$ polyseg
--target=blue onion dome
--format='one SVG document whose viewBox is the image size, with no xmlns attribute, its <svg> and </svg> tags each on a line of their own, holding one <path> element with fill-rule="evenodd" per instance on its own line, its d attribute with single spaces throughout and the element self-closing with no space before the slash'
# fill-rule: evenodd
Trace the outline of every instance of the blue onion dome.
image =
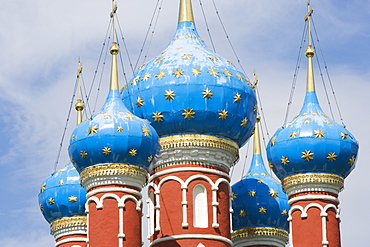
<svg viewBox="0 0 370 247">
<path fill-rule="evenodd" d="M 280 182 L 269 174 L 265 167 L 261 153 L 258 125 L 256 123 L 256 128 L 254 140 L 254 152 L 248 173 L 238 182 L 232 186 L 232 203 L 233 213 L 232 220 L 234 235 L 238 235 L 238 233 L 244 229 L 259 228 L 274 228 L 282 230 L 283 235 L 288 236 L 289 225 L 287 220 L 289 208 L 287 195 L 283 190 Z M 274 230 L 275 233 L 279 231 Z"/>
<path fill-rule="evenodd" d="M 256 114 L 256 98 L 254 90 L 244 74 L 235 67 L 233 63 L 212 52 L 204 43 L 197 32 L 194 23 L 190 0 L 181 0 L 179 22 L 173 39 L 165 50 L 159 55 L 140 67 L 134 74 L 122 94 L 123 101 L 134 114 L 150 121 L 160 137 L 182 134 L 200 134 L 216 136 L 232 140 L 241 146 L 249 139 L 255 122 Z"/>
<path fill-rule="evenodd" d="M 277 176 L 281 179 L 295 174 L 306 173 L 327 173 L 336 175 L 342 178 L 346 178 L 354 168 L 358 149 L 358 143 L 352 134 L 343 126 L 337 123 L 324 114 L 320 106 L 316 95 L 315 88 L 312 65 L 312 58 L 314 54 L 314 49 L 310 45 L 306 51 L 306 55 L 309 61 L 308 66 L 307 87 L 305 99 L 300 113 L 291 121 L 279 129 L 272 137 L 267 146 L 267 153 L 268 159 L 271 163 Z"/>
<path fill-rule="evenodd" d="M 73 133 L 70 141 L 69 152 L 70 157 L 78 171 L 81 172 L 88 167 L 97 165 L 108 164 L 124 164 L 137 166 L 148 170 L 151 164 L 154 162 L 159 151 L 158 135 L 152 126 L 146 121 L 134 115 L 126 108 L 121 99 L 118 87 L 117 55 L 119 51 L 118 45 L 114 42 L 110 51 L 112 55 L 112 61 L 111 84 L 108 96 L 103 106 L 99 112 L 77 126 Z"/>
<path fill-rule="evenodd" d="M 66 167 L 57 171 L 52 174 L 42 183 L 39 195 L 38 196 L 40 208 L 45 219 L 50 223 L 54 221 L 65 217 L 82 216 L 86 216 L 85 212 L 86 190 L 81 186 L 79 174 L 71 162 L 69 162 Z"/>
</svg>

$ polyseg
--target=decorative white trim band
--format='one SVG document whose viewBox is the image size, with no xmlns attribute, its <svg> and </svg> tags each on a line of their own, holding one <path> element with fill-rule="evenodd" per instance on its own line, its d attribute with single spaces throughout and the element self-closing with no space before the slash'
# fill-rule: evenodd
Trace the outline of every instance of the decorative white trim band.
<svg viewBox="0 0 370 247">
<path fill-rule="evenodd" d="M 140 198 L 142 198 L 142 194 L 138 191 L 133 189 L 126 188 L 112 187 L 103 187 L 105 188 L 100 188 L 94 189 L 86 194 L 86 198 L 88 198 L 99 193 L 116 192 L 122 192 L 132 194 L 139 197 Z"/>
<path fill-rule="evenodd" d="M 67 236 L 74 235 L 87 235 L 86 226 L 84 230 L 82 230 L 68 231 L 56 233 L 54 233 L 54 238 L 57 239 Z"/>
<path fill-rule="evenodd" d="M 288 200 L 288 204 L 291 205 L 296 202 L 298 201 L 311 200 L 328 200 L 333 202 L 339 204 L 339 199 L 333 196 L 327 195 L 314 195 L 310 194 L 308 195 L 298 196 L 290 199 Z"/>
<path fill-rule="evenodd" d="M 168 241 L 180 240 L 185 239 L 203 239 L 220 241 L 224 242 L 232 246 L 233 244 L 231 240 L 222 236 L 217 235 L 205 234 L 183 234 L 181 235 L 176 235 L 162 238 L 154 240 L 149 246 L 152 246 L 156 244 Z"/>
<path fill-rule="evenodd" d="M 69 238 L 59 241 L 55 244 L 55 247 L 56 247 L 63 244 L 73 242 L 87 242 L 87 238 L 73 237 L 75 238 Z"/>
<path fill-rule="evenodd" d="M 116 199 L 119 208 L 124 208 L 126 200 L 131 199 L 136 203 L 136 209 L 137 211 L 141 211 L 142 200 L 140 198 L 139 200 L 135 197 L 132 195 L 125 195 L 120 198 L 118 195 L 111 193 L 106 193 L 108 194 L 104 194 L 100 199 L 94 196 L 88 198 L 85 204 L 86 213 L 90 212 L 89 211 L 89 203 L 91 202 L 95 202 L 96 204 L 96 208 L 99 209 L 103 209 L 103 201 L 108 198 Z"/>
</svg>

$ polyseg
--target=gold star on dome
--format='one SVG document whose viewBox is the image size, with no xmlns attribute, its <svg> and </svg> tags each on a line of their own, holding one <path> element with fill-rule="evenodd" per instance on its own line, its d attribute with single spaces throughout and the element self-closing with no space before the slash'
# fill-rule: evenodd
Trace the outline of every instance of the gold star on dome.
<svg viewBox="0 0 370 247">
<path fill-rule="evenodd" d="M 259 175 L 259 173 L 254 173 L 251 175 L 255 176 Z"/>
<path fill-rule="evenodd" d="M 106 115 L 105 114 L 104 119 L 108 119 L 112 117 L 110 115 Z"/>
<path fill-rule="evenodd" d="M 261 183 L 265 182 L 263 181 L 265 180 L 260 179 L 256 182 Z"/>
<path fill-rule="evenodd" d="M 39 207 L 41 211 L 44 211 L 44 209 L 41 203 L 39 206 Z"/>
<path fill-rule="evenodd" d="M 128 119 L 131 120 L 135 119 L 134 118 L 134 117 L 130 115 L 129 115 L 125 117 Z"/>
<path fill-rule="evenodd" d="M 97 133 L 97 131 L 99 128 L 98 127 L 94 125 L 94 126 L 89 127 L 87 131 L 89 136 L 91 134 L 92 135 L 96 133 Z"/>
<path fill-rule="evenodd" d="M 164 95 L 166 100 L 174 100 L 174 98 L 176 95 L 175 96 L 174 91 L 170 90 L 165 90 L 166 93 Z"/>
<path fill-rule="evenodd" d="M 116 110 L 113 111 L 117 113 L 121 112 L 122 111 Z"/>
<path fill-rule="evenodd" d="M 152 119 L 153 118 L 155 122 L 159 122 L 163 121 L 163 117 L 165 117 L 161 114 L 163 113 L 161 112 L 155 111 L 157 112 L 153 113 Z"/>
<path fill-rule="evenodd" d="M 304 154 L 300 157 L 303 159 L 305 160 L 303 161 L 309 161 L 313 159 L 313 157 L 311 157 L 315 154 L 310 152 L 312 151 L 308 150 L 309 151 L 305 150 L 305 151 L 300 153 Z"/>
<path fill-rule="evenodd" d="M 146 64 L 147 63 L 143 63 L 138 69 L 139 69 L 143 68 Z"/>
<path fill-rule="evenodd" d="M 299 114 L 298 114 L 293 117 L 295 118 L 299 117 Z"/>
<path fill-rule="evenodd" d="M 324 120 L 325 123 L 330 124 L 331 124 L 331 122 L 327 120 Z"/>
<path fill-rule="evenodd" d="M 273 197 L 274 198 L 276 198 L 278 196 L 278 192 L 276 190 L 270 189 L 269 191 L 269 195 Z"/>
<path fill-rule="evenodd" d="M 272 147 L 275 143 L 277 139 L 277 138 L 275 135 L 271 140 L 270 144 L 271 144 Z"/>
<path fill-rule="evenodd" d="M 179 50 L 183 48 L 184 47 L 177 47 L 179 48 L 175 48 Z"/>
<path fill-rule="evenodd" d="M 53 198 L 49 198 L 48 201 L 49 204 L 52 205 L 56 202 L 55 201 Z"/>
<path fill-rule="evenodd" d="M 196 76 L 200 75 L 202 71 L 198 68 L 193 68 L 195 69 L 191 69 L 193 70 L 191 71 L 194 76 Z"/>
<path fill-rule="evenodd" d="M 355 160 L 355 156 L 353 154 L 352 156 L 349 160 L 348 165 L 352 166 L 354 164 Z"/>
<path fill-rule="evenodd" d="M 156 63 L 158 63 L 164 60 L 163 56 L 162 58 L 159 58 L 154 61 Z"/>
<path fill-rule="evenodd" d="M 88 154 L 87 153 L 86 151 L 82 150 L 81 149 L 80 154 L 82 158 L 86 158 Z"/>
<path fill-rule="evenodd" d="M 132 85 L 136 85 L 139 81 L 140 77 L 138 76 L 134 78 L 131 83 Z"/>
<path fill-rule="evenodd" d="M 226 70 L 224 70 L 223 73 L 224 73 L 226 77 L 232 77 L 232 73 L 230 71 Z"/>
<path fill-rule="evenodd" d="M 259 210 L 260 215 L 261 214 L 265 214 L 267 211 L 267 209 L 263 207 L 260 207 Z"/>
<path fill-rule="evenodd" d="M 237 194 L 233 192 L 232 191 L 231 199 L 232 201 L 237 198 Z"/>
<path fill-rule="evenodd" d="M 232 61 L 228 60 L 227 62 L 233 66 L 235 67 L 234 63 Z"/>
<path fill-rule="evenodd" d="M 232 102 L 240 103 L 241 99 L 241 95 L 239 93 L 235 93 L 233 99 L 235 100 Z"/>
<path fill-rule="evenodd" d="M 248 195 L 252 197 L 254 197 L 256 195 L 256 191 L 252 190 L 248 192 Z"/>
<path fill-rule="evenodd" d="M 186 39 L 191 38 L 189 37 L 191 36 L 188 35 L 184 36 Z"/>
<path fill-rule="evenodd" d="M 303 113 L 302 116 L 305 116 L 309 113 L 305 112 L 307 113 Z"/>
<path fill-rule="evenodd" d="M 213 92 L 212 94 L 212 90 L 209 90 L 208 88 L 204 90 L 203 89 L 202 95 L 203 93 L 203 98 L 210 99 L 208 98 L 212 98 Z"/>
<path fill-rule="evenodd" d="M 282 164 L 287 165 L 288 165 L 289 161 L 290 162 L 288 158 L 289 157 L 283 156 L 282 156 L 281 160 Z"/>
<path fill-rule="evenodd" d="M 123 131 L 123 127 L 122 126 L 118 126 L 117 129 L 118 132 L 122 132 Z"/>
<path fill-rule="evenodd" d="M 215 76 L 215 77 L 219 75 L 219 72 L 216 70 L 218 69 L 210 68 L 208 71 L 209 74 Z"/>
<path fill-rule="evenodd" d="M 289 124 L 286 124 L 285 128 L 286 126 L 286 128 L 292 126 L 292 123 L 287 123 Z"/>
<path fill-rule="evenodd" d="M 108 155 L 113 151 L 110 150 L 112 149 L 108 147 L 104 147 L 102 150 L 103 154 Z"/>
<path fill-rule="evenodd" d="M 186 119 L 191 120 L 189 119 L 194 118 L 195 112 L 194 113 L 193 109 L 187 108 L 188 109 L 184 109 L 184 113 L 181 114 L 185 117 L 183 118 Z"/>
<path fill-rule="evenodd" d="M 155 76 L 156 78 L 161 79 L 167 74 L 163 71 L 158 72 Z"/>
<path fill-rule="evenodd" d="M 72 135 L 71 140 L 74 141 L 75 137 L 76 136 Z"/>
<path fill-rule="evenodd" d="M 41 192 L 44 192 L 46 188 L 46 183 L 42 184 L 42 185 L 40 189 Z"/>
<path fill-rule="evenodd" d="M 295 131 L 291 133 L 290 136 L 291 137 L 293 138 L 296 137 L 297 133 L 297 131 L 296 133 Z"/>
<path fill-rule="evenodd" d="M 190 54 L 185 54 L 181 57 L 184 59 L 189 59 L 194 56 Z"/>
<path fill-rule="evenodd" d="M 136 103 L 137 107 L 142 107 L 144 104 L 144 100 L 140 97 L 139 96 L 136 100 Z"/>
<path fill-rule="evenodd" d="M 335 153 L 336 152 L 332 152 L 328 154 L 327 159 L 330 161 L 335 161 L 337 156 Z"/>
<path fill-rule="evenodd" d="M 153 156 L 152 155 L 148 156 L 147 161 L 147 162 L 151 162 L 153 158 Z"/>
<path fill-rule="evenodd" d="M 217 114 L 219 115 L 219 119 L 225 120 L 228 116 L 228 111 L 224 110 L 222 110 Z"/>
<path fill-rule="evenodd" d="M 136 156 L 137 152 L 137 150 L 135 149 L 131 149 L 129 152 L 130 156 Z"/>
<path fill-rule="evenodd" d="M 144 133 L 144 136 L 151 136 L 151 132 L 148 128 L 144 127 L 146 128 L 142 128 L 142 133 Z"/>
<path fill-rule="evenodd" d="M 244 77 L 243 79 L 242 75 L 239 74 L 239 72 L 237 75 L 236 73 L 237 78 L 241 81 L 244 82 Z"/>
<path fill-rule="evenodd" d="M 209 56 L 207 57 L 213 61 L 217 61 L 219 60 L 215 57 L 213 56 Z"/>
<path fill-rule="evenodd" d="M 145 74 L 144 75 L 142 78 L 143 81 L 147 81 L 150 77 L 150 74 L 147 73 Z"/>
<path fill-rule="evenodd" d="M 246 215 L 245 209 L 244 211 L 243 209 L 239 211 L 239 215 L 242 217 L 245 217 Z"/>
<path fill-rule="evenodd" d="M 313 121 L 309 120 L 305 120 L 302 122 L 307 123 L 311 123 Z"/>
<path fill-rule="evenodd" d="M 318 115 L 318 113 L 316 112 L 312 112 L 312 115 Z"/>
<path fill-rule="evenodd" d="M 320 139 L 324 137 L 325 136 L 325 132 L 324 132 L 321 130 L 314 130 L 315 139 L 316 138 L 320 138 Z"/>
<path fill-rule="evenodd" d="M 173 75 L 178 78 L 179 77 L 183 75 L 184 71 L 181 69 L 176 69 L 175 71 L 174 69 Z"/>
<path fill-rule="evenodd" d="M 240 126 L 244 128 L 245 127 L 246 127 L 248 120 L 245 116 L 241 121 L 241 122 Z"/>
<path fill-rule="evenodd" d="M 194 35 L 190 36 L 194 39 L 196 39 L 196 36 Z"/>
<path fill-rule="evenodd" d="M 69 202 L 73 203 L 76 202 L 77 202 L 77 197 L 75 196 L 72 196 L 68 197 Z"/>
<path fill-rule="evenodd" d="M 325 113 L 322 113 L 323 116 L 328 117 Z"/>
<path fill-rule="evenodd" d="M 76 168 L 74 167 L 72 167 L 71 170 L 76 170 Z M 73 161 L 72 163 L 74 163 Z"/>
<path fill-rule="evenodd" d="M 340 135 L 342 139 L 347 139 L 348 134 L 344 133 L 341 133 Z"/>
<path fill-rule="evenodd" d="M 282 210 L 281 214 L 282 216 L 286 216 L 287 214 L 287 210 L 283 209 L 285 210 Z"/>
<path fill-rule="evenodd" d="M 271 170 L 275 170 L 274 169 L 272 162 L 268 162 L 269 167 Z"/>
<path fill-rule="evenodd" d="M 181 39 L 182 37 L 183 36 L 178 36 L 177 39 Z"/>
<path fill-rule="evenodd" d="M 60 185 L 63 185 L 65 183 L 63 182 L 65 181 L 62 180 L 58 181 L 59 186 Z"/>
<path fill-rule="evenodd" d="M 257 111 L 257 105 L 255 103 L 254 105 L 253 109 L 254 107 L 253 112 L 256 113 Z"/>
<path fill-rule="evenodd" d="M 60 173 L 65 170 L 61 169 L 56 172 L 58 173 Z"/>
</svg>

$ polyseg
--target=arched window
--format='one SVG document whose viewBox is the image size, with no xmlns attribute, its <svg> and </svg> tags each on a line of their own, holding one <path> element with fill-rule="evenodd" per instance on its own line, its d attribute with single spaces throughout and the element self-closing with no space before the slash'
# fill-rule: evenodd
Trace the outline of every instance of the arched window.
<svg viewBox="0 0 370 247">
<path fill-rule="evenodd" d="M 154 234 L 154 226 L 155 218 L 154 220 L 155 215 L 154 202 L 154 197 L 153 192 L 150 192 L 149 194 L 148 211 L 149 218 L 148 227 L 149 233 L 148 235 L 150 236 Z"/>
<path fill-rule="evenodd" d="M 201 184 L 198 184 L 194 187 L 193 192 L 193 204 L 194 212 L 193 211 L 194 218 L 194 227 L 205 228 L 209 227 L 208 226 L 208 209 L 207 196 L 207 192 L 205 186 Z"/>
</svg>

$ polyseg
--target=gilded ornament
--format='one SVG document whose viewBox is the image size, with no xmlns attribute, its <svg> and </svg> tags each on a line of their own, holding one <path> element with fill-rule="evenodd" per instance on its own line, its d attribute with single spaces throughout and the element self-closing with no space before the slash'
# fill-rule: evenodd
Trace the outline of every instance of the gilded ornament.
<svg viewBox="0 0 370 247">
<path fill-rule="evenodd" d="M 210 68 L 208 71 L 209 74 L 215 76 L 215 77 L 219 75 L 219 72 L 216 70 L 218 69 Z"/>
<path fill-rule="evenodd" d="M 237 194 L 234 192 L 232 192 L 231 199 L 232 201 L 237 198 Z"/>
<path fill-rule="evenodd" d="M 86 151 L 82 150 L 81 149 L 80 154 L 82 158 L 86 158 L 88 154 L 87 153 Z"/>
<path fill-rule="evenodd" d="M 285 188 L 292 186 L 296 186 L 300 184 L 319 183 L 331 184 L 337 186 L 343 187 L 344 181 L 343 177 L 340 176 L 335 174 L 323 173 L 305 173 L 303 174 L 297 174 L 286 177 L 282 179 L 282 184 L 284 189 Z"/>
<path fill-rule="evenodd" d="M 131 120 L 135 119 L 134 118 L 134 117 L 130 115 L 129 115 L 125 117 L 128 119 Z"/>
<path fill-rule="evenodd" d="M 225 120 L 228 116 L 228 111 L 224 110 L 222 110 L 217 114 L 219 115 L 219 119 Z"/>
<path fill-rule="evenodd" d="M 184 47 L 178 47 L 177 49 L 179 50 L 183 48 Z"/>
<path fill-rule="evenodd" d="M 282 216 L 286 216 L 287 214 L 287 210 L 283 209 L 285 210 L 282 210 L 281 214 Z"/>
<path fill-rule="evenodd" d="M 166 93 L 164 95 L 166 100 L 174 100 L 174 98 L 176 95 L 175 96 L 174 91 L 170 90 L 165 90 Z"/>
<path fill-rule="evenodd" d="M 161 112 L 155 111 L 157 112 L 153 113 L 152 119 L 153 118 L 155 122 L 159 122 L 163 121 L 163 117 L 165 117 L 161 114 L 163 113 Z"/>
<path fill-rule="evenodd" d="M 274 198 L 278 197 L 278 192 L 276 190 L 270 189 L 269 191 L 269 195 L 273 197 Z"/>
<path fill-rule="evenodd" d="M 260 183 L 264 183 L 264 180 L 260 179 L 256 182 Z"/>
<path fill-rule="evenodd" d="M 277 138 L 275 135 L 271 140 L 270 145 L 273 146 L 276 142 Z"/>
<path fill-rule="evenodd" d="M 195 69 L 191 69 L 193 70 L 191 71 L 194 76 L 196 76 L 200 75 L 202 71 L 198 68 L 193 68 Z"/>
<path fill-rule="evenodd" d="M 239 103 L 240 103 L 241 99 L 241 95 L 239 93 L 235 93 L 233 98 L 234 100 L 234 102 Z"/>
<path fill-rule="evenodd" d="M 146 64 L 147 63 L 143 63 L 138 69 L 139 69 L 143 68 Z"/>
<path fill-rule="evenodd" d="M 56 202 L 55 201 L 53 198 L 49 198 L 48 201 L 49 204 L 52 205 Z"/>
<path fill-rule="evenodd" d="M 257 111 L 257 106 L 258 105 L 254 104 L 253 111 L 255 114 Z"/>
<path fill-rule="evenodd" d="M 239 215 L 242 217 L 245 217 L 246 215 L 245 209 L 244 211 L 243 209 L 239 211 Z"/>
<path fill-rule="evenodd" d="M 324 132 L 321 130 L 314 130 L 315 139 L 316 138 L 320 138 L 320 139 L 324 137 L 325 136 L 325 132 Z"/>
<path fill-rule="evenodd" d="M 159 71 L 161 72 L 156 73 L 155 77 L 159 79 L 161 79 L 167 74 L 163 71 Z"/>
<path fill-rule="evenodd" d="M 341 133 L 340 135 L 342 139 L 347 139 L 348 134 L 344 133 Z"/>
<path fill-rule="evenodd" d="M 44 211 L 44 209 L 41 203 L 39 206 L 39 207 L 41 211 Z"/>
<path fill-rule="evenodd" d="M 74 141 L 75 137 L 76 136 L 72 135 L 71 140 Z"/>
<path fill-rule="evenodd" d="M 209 56 L 207 57 L 213 61 L 217 61 L 219 60 L 215 57 L 213 56 Z"/>
<path fill-rule="evenodd" d="M 232 61 L 228 60 L 227 62 L 233 66 L 235 67 L 234 63 Z"/>
<path fill-rule="evenodd" d="M 181 69 L 176 69 L 175 71 L 174 69 L 173 75 L 178 78 L 179 77 L 183 75 L 184 71 Z"/>
<path fill-rule="evenodd" d="M 243 239 L 247 238 L 248 237 L 255 237 L 253 236 L 260 238 L 263 236 L 273 237 L 277 237 L 285 239 L 287 242 L 288 238 L 288 232 L 285 230 L 269 227 L 253 227 L 251 228 L 244 228 L 239 230 L 233 231 L 232 236 L 232 240 Z"/>
<path fill-rule="evenodd" d="M 159 58 L 154 61 L 156 63 L 158 63 L 164 60 L 163 56 L 162 58 Z"/>
<path fill-rule="evenodd" d="M 264 173 L 261 173 L 262 176 L 266 176 L 268 174 Z"/>
<path fill-rule="evenodd" d="M 282 156 L 281 160 L 282 164 L 287 165 L 288 165 L 289 161 L 290 162 L 288 158 L 289 157 L 283 156 Z"/>
<path fill-rule="evenodd" d="M 293 117 L 296 118 L 300 115 L 298 114 Z"/>
<path fill-rule="evenodd" d="M 147 162 L 151 162 L 153 158 L 153 156 L 152 155 L 148 156 L 147 161 Z"/>
<path fill-rule="evenodd" d="M 95 126 L 90 126 L 87 131 L 88 133 L 88 135 L 92 135 L 96 133 L 97 133 L 97 131 L 99 128 L 98 127 L 94 125 Z"/>
<path fill-rule="evenodd" d="M 142 128 L 142 132 L 144 135 L 145 136 L 151 136 L 151 132 L 148 128 L 144 127 L 146 128 Z"/>
<path fill-rule="evenodd" d="M 58 173 L 60 173 L 65 170 L 61 169 L 56 172 Z"/>
<path fill-rule="evenodd" d="M 252 190 L 248 192 L 248 195 L 252 197 L 254 197 L 256 195 L 256 191 Z"/>
<path fill-rule="evenodd" d="M 230 71 L 226 70 L 224 70 L 223 73 L 224 73 L 226 77 L 232 77 L 232 73 Z"/>
<path fill-rule="evenodd" d="M 123 131 L 123 127 L 122 126 L 118 126 L 117 129 L 118 132 L 122 132 Z"/>
<path fill-rule="evenodd" d="M 181 57 L 184 59 L 189 59 L 194 55 L 189 54 L 185 54 Z"/>
<path fill-rule="evenodd" d="M 307 113 L 303 113 L 302 116 L 305 116 L 309 113 L 305 112 Z"/>
<path fill-rule="evenodd" d="M 53 221 L 50 225 L 50 229 L 52 234 L 56 232 L 57 230 L 61 229 L 65 229 L 71 227 L 78 228 L 83 227 L 81 228 L 86 228 L 86 221 L 87 217 L 85 216 L 74 216 L 70 217 L 66 217 Z"/>
<path fill-rule="evenodd" d="M 309 119 L 302 121 L 305 123 L 311 123 L 313 121 L 311 120 L 307 120 Z"/>
<path fill-rule="evenodd" d="M 65 183 L 63 182 L 65 181 L 62 180 L 58 181 L 59 186 L 60 185 L 63 185 Z"/>
<path fill-rule="evenodd" d="M 268 162 L 269 168 L 272 170 L 274 170 L 274 167 L 272 163 L 270 162 Z"/>
<path fill-rule="evenodd" d="M 108 119 L 112 117 L 110 115 L 106 115 L 105 114 L 104 119 Z"/>
<path fill-rule="evenodd" d="M 46 188 L 46 183 L 42 184 L 42 185 L 40 189 L 41 192 L 44 192 Z"/>
<path fill-rule="evenodd" d="M 254 173 L 251 175 L 255 176 L 259 175 L 259 173 Z"/>
<path fill-rule="evenodd" d="M 244 128 L 245 127 L 246 127 L 248 119 L 245 117 L 241 120 L 241 122 L 240 126 Z"/>
<path fill-rule="evenodd" d="M 188 109 L 184 109 L 184 113 L 181 114 L 185 117 L 183 118 L 186 119 L 191 120 L 189 119 L 194 118 L 195 112 L 194 113 L 193 109 L 187 108 Z"/>
<path fill-rule="evenodd" d="M 108 147 L 104 147 L 102 150 L 103 154 L 108 155 L 113 151 L 110 150 L 112 149 Z"/>
<path fill-rule="evenodd" d="M 285 128 L 286 126 L 286 128 L 292 126 L 292 123 L 287 123 L 289 124 L 286 124 Z"/>
<path fill-rule="evenodd" d="M 144 104 L 144 100 L 140 97 L 139 96 L 136 100 L 136 103 L 137 107 L 142 107 Z"/>
<path fill-rule="evenodd" d="M 243 82 L 244 82 L 244 78 L 242 76 L 242 74 L 241 76 L 238 72 L 236 75 L 239 80 Z"/>
<path fill-rule="evenodd" d="M 184 36 L 186 39 L 191 38 L 189 37 L 191 36 L 188 35 Z"/>
<path fill-rule="evenodd" d="M 298 133 L 294 131 L 294 133 L 293 131 L 290 135 L 290 137 L 295 138 L 297 134 Z"/>
<path fill-rule="evenodd" d="M 203 98 L 209 99 L 212 98 L 213 93 L 211 92 L 213 91 L 208 89 L 208 88 L 204 90 L 203 89 L 202 95 L 203 93 Z"/>
<path fill-rule="evenodd" d="M 312 112 L 312 115 L 318 115 L 318 113 L 316 112 Z"/>
<path fill-rule="evenodd" d="M 133 85 L 135 85 L 139 82 L 140 78 L 139 76 L 138 76 L 134 78 L 131 83 Z"/>
<path fill-rule="evenodd" d="M 260 207 L 259 210 L 260 215 L 261 214 L 265 214 L 267 211 L 267 209 L 263 207 Z"/>
<path fill-rule="evenodd" d="M 77 197 L 75 196 L 72 196 L 68 197 L 69 202 L 73 203 L 76 202 L 77 202 Z"/>
<path fill-rule="evenodd" d="M 196 39 L 196 36 L 194 35 L 190 36 L 195 39 Z"/>
<path fill-rule="evenodd" d="M 328 116 L 324 113 L 322 113 L 322 115 L 328 118 Z"/>
<path fill-rule="evenodd" d="M 136 156 L 137 154 L 137 150 L 135 149 L 131 149 L 129 152 L 130 155 L 132 156 Z"/>
<path fill-rule="evenodd" d="M 181 39 L 182 37 L 183 36 L 178 36 L 177 39 Z"/>
<path fill-rule="evenodd" d="M 72 167 L 71 170 L 76 170 L 76 168 L 74 167 Z"/>
<path fill-rule="evenodd" d="M 335 153 L 336 152 L 332 152 L 328 154 L 327 159 L 330 161 L 335 161 L 337 156 Z"/>
<path fill-rule="evenodd" d="M 303 161 L 309 161 L 313 159 L 313 157 L 311 157 L 315 154 L 310 152 L 312 151 L 308 150 L 309 151 L 305 150 L 305 151 L 300 153 L 304 154 L 300 157 L 303 159 L 305 160 Z"/>
<path fill-rule="evenodd" d="M 355 156 L 353 154 L 352 156 L 349 160 L 348 165 L 352 166 L 354 164 L 355 160 Z"/>
<path fill-rule="evenodd" d="M 199 47 L 195 46 L 192 48 L 197 49 L 201 49 Z"/>
<path fill-rule="evenodd" d="M 146 81 L 150 78 L 150 74 L 146 73 L 147 74 L 144 74 L 143 78 L 142 76 L 142 81 Z"/>
<path fill-rule="evenodd" d="M 327 120 L 324 120 L 325 123 L 330 124 L 331 124 L 331 122 Z"/>
</svg>

